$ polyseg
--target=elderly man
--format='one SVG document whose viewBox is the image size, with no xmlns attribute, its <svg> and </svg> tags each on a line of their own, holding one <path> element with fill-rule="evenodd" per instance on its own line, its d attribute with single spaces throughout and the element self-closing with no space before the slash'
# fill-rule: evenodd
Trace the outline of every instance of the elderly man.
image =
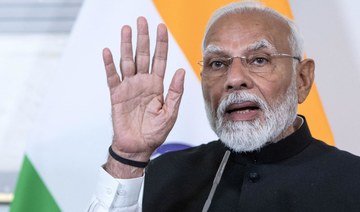
<svg viewBox="0 0 360 212">
<path fill-rule="evenodd" d="M 111 98 L 114 135 L 113 143 L 109 149 L 109 158 L 102 171 L 100 181 L 90 210 L 95 211 L 276 211 L 360 211 L 360 158 L 330 146 L 312 137 L 304 117 L 297 115 L 297 105 L 306 99 L 314 79 L 314 61 L 310 59 L 302 59 L 303 52 L 302 41 L 294 23 L 276 12 L 257 3 L 246 2 L 230 4 L 216 11 L 208 23 L 203 42 L 202 79 L 202 89 L 209 121 L 219 140 L 187 150 L 165 154 L 148 163 L 150 157 L 154 150 L 162 144 L 175 123 L 183 89 L 185 72 L 181 69 L 176 71 L 165 99 L 163 95 L 163 80 L 165 72 L 168 40 L 166 27 L 162 24 L 158 25 L 156 47 L 150 70 L 149 43 L 148 27 L 145 19 L 140 17 L 137 24 L 138 36 L 135 60 L 133 58 L 130 27 L 124 26 L 121 33 L 121 57 L 120 66 L 121 78 L 117 73 L 110 51 L 105 48 L 103 55 Z"/>
</svg>

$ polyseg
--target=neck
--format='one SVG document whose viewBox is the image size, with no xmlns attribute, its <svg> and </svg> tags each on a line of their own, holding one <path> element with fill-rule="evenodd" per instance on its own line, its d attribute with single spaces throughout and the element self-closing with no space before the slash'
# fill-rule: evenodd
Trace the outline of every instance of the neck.
<svg viewBox="0 0 360 212">
<path fill-rule="evenodd" d="M 275 139 L 273 142 L 274 143 L 278 142 L 278 141 L 283 139 L 287 137 L 288 136 L 293 133 L 301 127 L 304 121 L 300 116 L 297 116 L 294 121 L 292 125 L 291 125 L 285 130 L 277 137 Z"/>
</svg>

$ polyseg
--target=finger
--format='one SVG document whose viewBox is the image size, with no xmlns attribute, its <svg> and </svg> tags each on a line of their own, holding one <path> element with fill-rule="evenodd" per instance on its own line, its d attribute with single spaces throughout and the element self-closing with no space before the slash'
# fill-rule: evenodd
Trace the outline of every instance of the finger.
<svg viewBox="0 0 360 212">
<path fill-rule="evenodd" d="M 166 26 L 163 24 L 159 24 L 157 30 L 157 37 L 155 51 L 152 64 L 152 73 L 158 75 L 158 76 L 163 78 L 165 73 L 167 59 L 168 45 L 168 34 Z"/>
<path fill-rule="evenodd" d="M 137 21 L 137 30 L 138 34 L 137 35 L 137 44 L 135 60 L 136 62 L 136 72 L 139 73 L 148 73 L 149 66 L 150 60 L 150 52 L 149 48 L 150 43 L 149 38 L 148 25 L 146 19 L 143 17 L 139 17 Z"/>
<path fill-rule="evenodd" d="M 179 109 L 179 107 L 184 90 L 184 85 L 185 71 L 182 69 L 178 69 L 173 77 L 167 94 L 165 100 L 164 106 L 169 113 L 176 117 Z"/>
<path fill-rule="evenodd" d="M 113 61 L 113 57 L 110 50 L 108 48 L 104 48 L 106 49 L 103 49 L 103 60 L 106 72 L 107 80 L 108 85 L 110 90 L 111 90 L 117 86 L 121 83 L 120 78 L 117 72 L 116 71 L 115 65 Z"/>
<path fill-rule="evenodd" d="M 122 75 L 122 79 L 129 77 L 135 74 L 135 64 L 133 58 L 132 41 L 132 37 L 131 28 L 127 25 L 122 27 L 121 34 L 121 53 L 120 66 L 120 70 Z"/>
</svg>

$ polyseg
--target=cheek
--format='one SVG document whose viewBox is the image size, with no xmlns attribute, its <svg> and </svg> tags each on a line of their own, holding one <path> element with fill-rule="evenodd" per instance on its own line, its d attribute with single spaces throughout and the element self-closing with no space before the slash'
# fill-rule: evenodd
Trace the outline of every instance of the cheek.
<svg viewBox="0 0 360 212">
<path fill-rule="evenodd" d="M 204 80 L 203 78 L 202 83 L 202 90 L 205 103 L 210 103 L 211 107 L 213 108 L 217 108 L 218 105 L 223 93 L 223 84 L 219 81 L 221 80 L 216 81 L 212 80 Z"/>
<path fill-rule="evenodd" d="M 255 83 L 257 88 L 261 94 L 260 98 L 264 98 L 264 99 L 269 106 L 273 106 L 278 103 L 278 101 L 283 99 L 291 82 L 291 77 L 279 75 L 279 76 L 269 79 L 265 81 L 263 79 L 260 83 L 259 81 Z"/>
<path fill-rule="evenodd" d="M 277 87 L 267 87 L 269 88 L 260 89 L 263 96 L 266 102 L 270 107 L 274 107 L 274 106 L 277 102 L 279 99 L 283 98 L 283 97 L 285 93 L 281 88 Z"/>
</svg>

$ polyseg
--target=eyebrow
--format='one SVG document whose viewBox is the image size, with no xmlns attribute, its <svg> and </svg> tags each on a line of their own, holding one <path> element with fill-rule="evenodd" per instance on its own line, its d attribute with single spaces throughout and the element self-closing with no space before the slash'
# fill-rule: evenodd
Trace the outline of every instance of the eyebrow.
<svg viewBox="0 0 360 212">
<path fill-rule="evenodd" d="M 210 54 L 222 54 L 226 51 L 224 49 L 218 46 L 210 44 L 211 45 L 209 45 L 205 48 L 203 52 L 203 56 Z"/>
<path fill-rule="evenodd" d="M 255 42 L 251 44 L 247 47 L 247 51 L 256 51 L 262 49 L 267 49 L 274 50 L 276 49 L 269 41 L 265 39 L 261 39 L 261 40 Z"/>
<path fill-rule="evenodd" d="M 265 39 L 260 39 L 262 40 L 256 41 L 253 43 L 252 43 L 246 47 L 246 51 L 257 51 L 263 49 L 276 50 L 276 49 L 269 41 Z M 205 48 L 203 52 L 203 56 L 210 54 L 226 54 L 226 50 L 225 50 L 221 47 L 214 45 L 210 44 Z"/>
</svg>

